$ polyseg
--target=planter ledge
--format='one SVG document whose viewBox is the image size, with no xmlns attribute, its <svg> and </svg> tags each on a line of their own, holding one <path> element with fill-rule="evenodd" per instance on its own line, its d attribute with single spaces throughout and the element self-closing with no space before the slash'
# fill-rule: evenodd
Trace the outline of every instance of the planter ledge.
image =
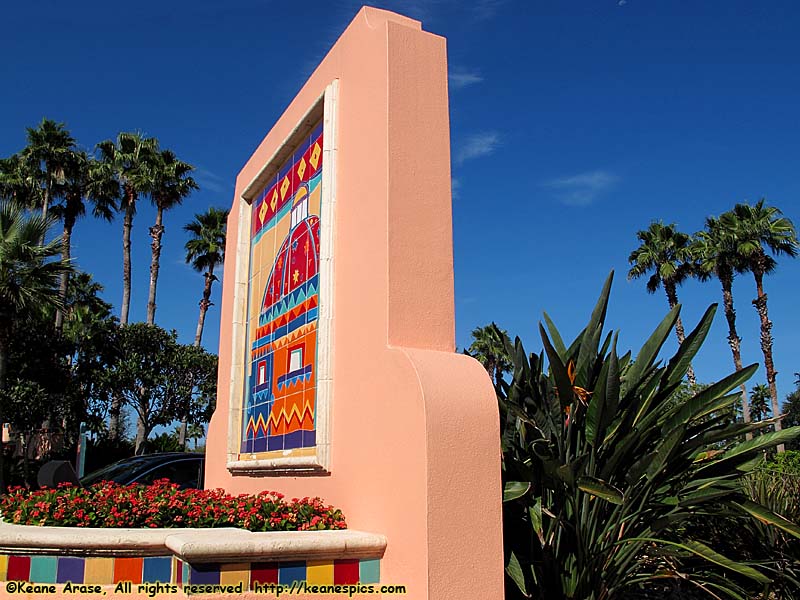
<svg viewBox="0 0 800 600">
<path fill-rule="evenodd" d="M 352 558 L 382 558 L 388 541 L 383 535 L 351 530 L 299 531 L 281 532 L 252 532 L 236 528 L 186 529 L 127 529 L 60 527 L 20 525 L 0 522 L 0 553 L 51 554 L 85 556 L 163 556 L 172 554 L 189 563 L 205 563 L 239 561 L 334 560 Z"/>
</svg>

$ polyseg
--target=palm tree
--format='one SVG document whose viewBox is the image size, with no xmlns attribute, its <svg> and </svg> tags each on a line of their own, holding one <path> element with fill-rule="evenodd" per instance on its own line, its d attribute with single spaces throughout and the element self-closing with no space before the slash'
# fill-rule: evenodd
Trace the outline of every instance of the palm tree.
<svg viewBox="0 0 800 600">
<path fill-rule="evenodd" d="M 18 153 L 0 160 L 0 198 L 26 208 L 38 205 L 41 194 L 41 189 L 38 183 L 38 175 Z"/>
<path fill-rule="evenodd" d="M 702 282 L 714 276 L 720 281 L 722 287 L 723 307 L 729 330 L 728 341 L 736 371 L 742 370 L 741 349 L 741 340 L 736 329 L 736 314 L 733 301 L 732 286 L 735 275 L 746 270 L 746 263 L 734 252 L 731 234 L 719 219 L 710 216 L 706 221 L 706 228 L 695 235 L 692 245 L 692 250 L 697 266 L 695 274 Z M 740 387 L 742 394 L 743 417 L 745 422 L 751 422 L 750 406 L 746 387 L 744 383 Z"/>
<path fill-rule="evenodd" d="M 210 300 L 213 281 L 218 279 L 214 273 L 215 268 L 223 265 L 225 256 L 226 230 L 228 210 L 211 207 L 206 213 L 196 214 L 192 222 L 184 226 L 184 230 L 193 235 L 185 244 L 186 256 L 186 263 L 191 265 L 194 270 L 203 274 L 205 280 L 202 297 L 199 304 L 200 310 L 194 345 L 200 347 L 207 310 L 213 305 Z"/>
<path fill-rule="evenodd" d="M 677 230 L 675 224 L 665 225 L 660 221 L 651 223 L 648 229 L 637 231 L 637 238 L 642 244 L 630 254 L 628 261 L 632 266 L 628 273 L 628 279 L 636 279 L 653 272 L 647 283 L 647 291 L 654 294 L 662 284 L 671 309 L 678 305 L 677 287 L 694 272 L 690 241 L 690 236 Z M 677 339 L 681 345 L 684 341 L 685 335 L 682 319 L 678 316 L 675 327 Z M 692 386 L 696 386 L 696 378 L 691 365 L 687 372 L 687 379 Z"/>
<path fill-rule="evenodd" d="M 65 164 L 63 185 L 61 186 L 63 202 L 53 206 L 53 213 L 63 221 L 62 250 L 62 262 L 70 261 L 72 232 L 78 219 L 86 214 L 85 199 L 91 200 L 93 215 L 108 221 L 112 220 L 116 206 L 116 200 L 119 195 L 119 186 L 108 170 L 107 166 L 97 162 L 84 152 L 72 152 Z M 66 299 L 69 273 L 63 272 L 61 278 L 59 293 L 62 304 Z M 64 314 L 59 308 L 56 313 L 56 327 L 60 330 L 63 324 Z"/>
<path fill-rule="evenodd" d="M 751 391 L 752 407 L 752 413 L 754 417 L 754 421 L 760 421 L 768 417 L 771 411 L 770 404 L 770 400 L 771 400 L 769 387 L 762 383 L 754 386 Z"/>
<path fill-rule="evenodd" d="M 192 222 L 184 226 L 184 230 L 193 235 L 185 244 L 187 264 L 191 264 L 194 269 L 203 274 L 205 280 L 202 297 L 199 303 L 200 309 L 194 344 L 198 348 L 201 343 L 207 310 L 213 305 L 210 300 L 213 282 L 218 279 L 214 273 L 215 268 L 224 264 L 228 210 L 211 207 L 206 213 L 196 214 Z M 181 419 L 179 438 L 180 446 L 185 448 L 187 427 L 187 420 L 185 416 Z"/>
<path fill-rule="evenodd" d="M 131 234 L 133 219 L 135 215 L 139 196 L 150 191 L 152 186 L 152 167 L 153 157 L 158 149 L 158 141 L 154 138 L 146 138 L 138 133 L 120 133 L 115 141 L 109 140 L 99 143 L 100 160 L 105 163 L 107 168 L 113 171 L 121 187 L 121 195 L 119 209 L 124 212 L 123 227 L 123 295 L 120 316 L 120 325 L 127 325 L 129 318 L 131 287 Z"/>
<path fill-rule="evenodd" d="M 155 224 L 148 230 L 152 239 L 151 252 L 150 283 L 147 310 L 147 324 L 154 324 L 156 305 L 156 291 L 160 262 L 160 257 L 162 246 L 161 240 L 165 229 L 163 225 L 163 212 L 181 204 L 184 199 L 190 195 L 192 191 L 198 189 L 198 185 L 189 174 L 195 167 L 177 159 L 173 152 L 166 150 L 156 154 L 154 158 L 150 194 L 151 198 L 157 209 Z"/>
<path fill-rule="evenodd" d="M 59 260 L 51 260 L 61 253 L 61 239 L 56 239 L 48 243 L 40 244 L 49 228 L 56 222 L 52 216 L 27 216 L 21 208 L 3 201 L 0 205 L 0 390 L 4 390 L 10 339 L 13 324 L 25 315 L 47 306 L 61 307 L 61 302 L 58 292 L 58 284 L 61 274 L 70 270 L 69 264 Z M 2 455 L 2 441 L 0 437 L 0 493 L 4 490 Z M 0 414 L 0 429 L 4 421 Z"/>
<path fill-rule="evenodd" d="M 511 360 L 503 340 L 509 336 L 506 331 L 493 324 L 487 326 L 474 328 L 471 333 L 473 341 L 469 348 L 467 353 L 472 356 L 483 365 L 495 385 L 498 383 L 503 374 L 511 369 Z"/>
<path fill-rule="evenodd" d="M 794 224 L 776 208 L 765 205 L 765 200 L 761 199 L 755 206 L 744 203 L 736 204 L 733 210 L 722 215 L 721 220 L 732 233 L 732 241 L 735 253 L 743 260 L 754 277 L 758 296 L 752 303 L 759 314 L 761 326 L 760 341 L 772 403 L 773 414 L 779 417 L 780 411 L 772 349 L 773 340 L 771 335 L 772 323 L 768 317 L 767 296 L 763 288 L 763 276 L 774 271 L 777 266 L 775 259 L 766 252 L 765 247 L 774 255 L 787 255 L 794 258 L 798 252 L 798 240 Z M 779 418 L 775 424 L 775 431 L 781 430 L 781 422 Z M 781 444 L 778 448 L 778 452 L 783 452 L 785 446 Z"/>
<path fill-rule="evenodd" d="M 109 139 L 98 144 L 101 162 L 105 164 L 105 168 L 113 172 L 121 188 L 119 210 L 124 211 L 123 226 L 123 294 L 120 312 L 120 325 L 127 325 L 129 320 L 131 289 L 131 235 L 133 219 L 135 215 L 139 196 L 150 191 L 153 159 L 158 150 L 158 141 L 154 138 L 145 138 L 139 133 L 124 132 L 117 135 L 116 142 Z M 118 437 L 122 399 L 119 395 L 114 395 L 110 409 L 109 436 L 113 441 Z"/>
<path fill-rule="evenodd" d="M 27 128 L 27 145 L 20 153 L 21 158 L 38 176 L 42 217 L 46 218 L 50 204 L 52 200 L 55 186 L 63 181 L 66 164 L 75 148 L 75 140 L 66 129 L 64 124 L 44 118 L 37 128 Z"/>
</svg>

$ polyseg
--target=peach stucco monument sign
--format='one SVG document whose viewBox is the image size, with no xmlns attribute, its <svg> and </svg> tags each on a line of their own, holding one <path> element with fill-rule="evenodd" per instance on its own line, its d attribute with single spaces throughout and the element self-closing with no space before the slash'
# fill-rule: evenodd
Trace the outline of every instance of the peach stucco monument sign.
<svg viewBox="0 0 800 600">
<path fill-rule="evenodd" d="M 419 22 L 385 11 L 363 7 L 240 171 L 229 219 L 222 304 L 217 407 L 208 429 L 205 486 L 237 494 L 272 490 L 290 497 L 320 497 L 344 511 L 349 529 L 334 531 L 249 532 L 242 529 L 82 529 L 0 524 L 0 580 L 28 585 L 12 597 L 40 597 L 26 589 L 77 584 L 100 592 L 70 591 L 70 597 L 186 597 L 193 589 L 210 590 L 205 597 L 275 598 L 279 592 L 305 598 L 388 597 L 399 591 L 410 600 L 501 600 L 503 592 L 499 419 L 494 390 L 484 368 L 472 358 L 455 352 L 450 153 L 445 39 L 422 30 Z M 349 585 L 347 593 L 330 593 L 330 585 Z M 327 586 L 328 594 L 316 595 L 309 586 Z"/>
<path fill-rule="evenodd" d="M 496 399 L 487 374 L 475 360 L 455 353 L 449 128 L 445 39 L 422 30 L 421 23 L 380 9 L 362 8 L 239 173 L 229 222 L 222 309 L 218 403 L 208 434 L 206 485 L 239 493 L 273 489 L 292 496 L 319 496 L 345 510 L 350 528 L 384 534 L 388 543 L 380 564 L 380 582 L 406 584 L 409 598 L 501 598 L 503 587 L 499 431 Z"/>
</svg>

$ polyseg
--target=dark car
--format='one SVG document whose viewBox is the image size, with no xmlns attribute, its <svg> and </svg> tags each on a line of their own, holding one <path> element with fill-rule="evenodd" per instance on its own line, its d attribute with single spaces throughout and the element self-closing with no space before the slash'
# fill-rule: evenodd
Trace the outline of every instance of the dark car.
<svg viewBox="0 0 800 600">
<path fill-rule="evenodd" d="M 144 455 L 124 459 L 95 471 L 83 477 L 79 482 L 84 486 L 89 486 L 104 480 L 126 485 L 134 483 L 148 485 L 157 480 L 165 478 L 179 485 L 182 489 L 203 487 L 205 458 L 203 453 L 183 453 L 175 452 Z"/>
</svg>

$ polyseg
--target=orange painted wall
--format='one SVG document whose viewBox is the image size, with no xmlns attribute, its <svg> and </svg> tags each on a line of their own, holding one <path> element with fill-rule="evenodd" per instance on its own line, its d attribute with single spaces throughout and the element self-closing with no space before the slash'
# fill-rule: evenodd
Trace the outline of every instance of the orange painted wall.
<svg viewBox="0 0 800 600">
<path fill-rule="evenodd" d="M 350 528 L 386 534 L 389 543 L 381 568 L 382 582 L 408 585 L 408 599 L 502 599 L 503 591 L 499 423 L 496 400 L 487 373 L 474 359 L 455 353 L 449 130 L 445 39 L 422 30 L 421 23 L 380 9 L 362 8 L 239 173 L 229 224 L 222 306 L 218 403 L 207 438 L 206 486 L 241 493 L 271 489 L 293 496 L 317 495 L 345 510 Z M 337 78 L 339 82 L 335 249 L 331 474 L 301 477 L 233 477 L 226 467 L 228 419 L 229 396 L 237 219 L 241 194 L 328 85 Z"/>
</svg>

